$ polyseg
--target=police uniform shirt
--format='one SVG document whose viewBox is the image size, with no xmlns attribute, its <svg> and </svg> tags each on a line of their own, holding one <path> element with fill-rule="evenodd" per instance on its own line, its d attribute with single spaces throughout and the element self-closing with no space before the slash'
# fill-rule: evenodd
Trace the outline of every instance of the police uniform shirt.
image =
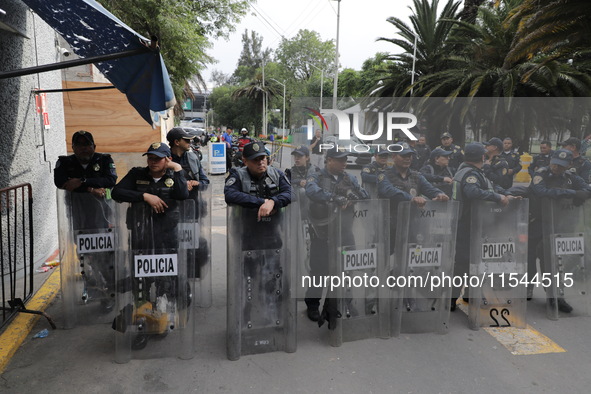
<svg viewBox="0 0 591 394">
<path fill-rule="evenodd" d="M 224 194 L 226 203 L 239 205 L 246 208 L 257 208 L 264 204 L 265 199 L 271 199 L 275 203 L 274 208 L 279 209 L 290 204 L 292 191 L 290 182 L 282 171 L 273 167 L 268 167 L 267 171 L 261 178 L 257 179 L 252 177 L 246 166 L 239 169 L 234 168 L 230 170 L 230 174 L 226 179 L 224 189 Z M 245 192 L 244 190 L 246 185 L 243 186 L 239 171 L 246 171 L 245 178 L 250 180 L 251 184 L 249 188 L 252 192 Z M 274 171 L 278 179 L 278 184 L 277 186 L 268 172 Z"/>
<path fill-rule="evenodd" d="M 362 167 L 361 177 L 363 184 L 377 184 L 377 178 L 380 173 L 382 173 L 389 168 L 387 164 L 381 166 L 375 161 Z"/>
<path fill-rule="evenodd" d="M 180 164 L 183 169 L 184 173 L 183 174 L 187 180 L 196 180 L 203 184 L 209 184 L 210 182 L 207 176 L 204 171 L 202 166 L 197 156 L 194 152 L 187 151 L 180 157 L 173 153 L 172 154 L 172 160 L 177 163 Z M 195 163 L 198 168 L 196 169 L 191 168 L 189 157 L 190 154 L 194 155 L 193 159 Z M 195 174 L 195 169 L 199 173 Z"/>
<path fill-rule="evenodd" d="M 109 154 L 94 153 L 85 169 L 75 155 L 65 156 L 59 156 L 54 172 L 54 182 L 57 188 L 61 188 L 70 179 L 75 178 L 79 178 L 83 180 L 83 184 L 73 192 L 87 192 L 88 187 L 97 188 L 111 188 L 116 185 L 117 177 L 114 162 Z"/>
<path fill-rule="evenodd" d="M 454 144 L 450 144 L 452 145 L 446 147 L 446 146 L 441 145 L 435 148 L 435 149 L 440 148 L 446 151 L 449 151 L 454 152 L 448 157 L 450 158 L 449 165 L 450 166 L 454 168 L 459 168 L 460 164 L 464 163 L 464 156 L 463 151 L 460 146 Z"/>
<path fill-rule="evenodd" d="M 448 166 L 444 167 L 428 164 L 423 166 L 420 171 L 427 181 L 431 183 L 435 187 L 441 189 L 445 194 L 451 197 L 452 186 L 451 183 L 446 183 L 444 180 L 445 177 L 452 178 L 456 172 L 455 168 L 452 168 Z"/>
<path fill-rule="evenodd" d="M 308 177 L 305 189 L 307 197 L 313 202 L 326 204 L 332 202 L 337 196 L 346 197 L 351 193 L 358 199 L 368 199 L 369 195 L 366 190 L 361 187 L 358 182 L 356 177 L 346 172 L 346 171 L 337 176 L 332 175 L 324 168 Z"/>
<path fill-rule="evenodd" d="M 522 167 L 520 161 L 520 156 L 518 153 L 514 152 L 502 152 L 500 155 L 501 158 L 505 159 L 508 165 L 508 169 L 509 169 L 513 170 L 513 174 L 511 176 L 517 175 L 516 174 L 520 171 Z"/>
<path fill-rule="evenodd" d="M 513 176 L 508 173 L 509 166 L 506 160 L 500 156 L 496 156 L 491 160 L 490 164 L 484 164 L 482 169 L 485 174 L 487 178 L 495 184 L 500 186 L 504 189 L 507 189 L 511 187 L 513 180 Z"/>
<path fill-rule="evenodd" d="M 532 162 L 528 168 L 529 173 L 532 178 L 534 177 L 534 173 L 540 168 L 549 166 L 551 157 L 553 151 L 551 151 L 547 154 L 541 154 L 541 153 L 537 155 L 533 158 Z"/>
<path fill-rule="evenodd" d="M 530 185 L 530 189 L 535 197 L 561 198 L 571 198 L 575 196 L 575 191 L 580 190 L 584 190 L 591 191 L 591 187 L 580 177 L 568 171 L 567 171 L 560 175 L 553 174 L 551 170 L 547 167 L 543 167 L 536 171 Z"/>
<path fill-rule="evenodd" d="M 427 181 L 423 175 L 416 171 L 408 169 L 406 179 L 399 173 L 395 167 L 391 167 L 382 174 L 378 175 L 378 196 L 389 199 L 392 201 L 408 201 L 417 196 L 424 195 L 430 199 L 436 198 L 438 194 L 445 194 L 440 189 L 436 188 Z"/>
<path fill-rule="evenodd" d="M 416 169 L 417 171 L 421 169 L 429 159 L 431 151 L 428 145 L 421 145 L 417 144 L 413 149 L 415 150 L 416 156 L 411 165 L 411 168 Z"/>
<path fill-rule="evenodd" d="M 293 165 L 286 173 L 293 187 L 301 187 L 300 182 L 308 179 L 311 174 L 320 170 L 317 166 L 309 163 L 308 165 L 299 167 Z"/>
<path fill-rule="evenodd" d="M 580 177 L 587 183 L 591 183 L 591 162 L 582 156 L 578 156 L 578 157 L 573 159 L 570 171 L 576 173 Z"/>
<path fill-rule="evenodd" d="M 495 187 L 492 183 L 486 176 L 484 171 L 468 163 L 463 163 L 455 174 L 453 182 L 453 192 L 452 199 L 465 202 L 472 200 L 480 200 L 496 202 L 500 202 L 505 191 L 499 186 Z"/>
<path fill-rule="evenodd" d="M 113 188 L 112 196 L 116 201 L 127 202 L 139 202 L 144 201 L 143 196 L 144 193 L 152 194 L 157 196 L 164 200 L 184 200 L 188 198 L 189 194 L 186 180 L 181 171 L 174 171 L 171 169 L 167 169 L 166 173 L 157 181 L 150 175 L 148 167 L 136 167 L 131 169 L 127 175 Z"/>
</svg>

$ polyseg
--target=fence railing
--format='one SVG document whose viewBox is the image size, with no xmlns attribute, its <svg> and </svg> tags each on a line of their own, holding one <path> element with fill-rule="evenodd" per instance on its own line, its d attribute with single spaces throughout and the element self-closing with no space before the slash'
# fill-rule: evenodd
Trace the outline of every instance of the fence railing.
<svg viewBox="0 0 591 394">
<path fill-rule="evenodd" d="M 0 311 L 1 315 L 0 328 L 9 322 L 19 312 L 31 313 L 45 316 L 49 321 L 52 327 L 56 328 L 53 322 L 44 312 L 28 310 L 24 304 L 33 296 L 33 274 L 34 270 L 33 241 L 33 209 L 32 187 L 27 183 L 11 187 L 0 189 L 0 252 L 1 302 Z"/>
</svg>

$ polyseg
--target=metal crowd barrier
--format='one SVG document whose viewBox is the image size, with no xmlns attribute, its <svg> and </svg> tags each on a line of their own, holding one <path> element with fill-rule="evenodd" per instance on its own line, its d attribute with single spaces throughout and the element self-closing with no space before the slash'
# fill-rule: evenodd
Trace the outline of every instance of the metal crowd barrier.
<svg viewBox="0 0 591 394">
<path fill-rule="evenodd" d="M 47 318 L 51 326 L 55 329 L 55 324 L 44 312 L 28 310 L 24 304 L 33 296 L 33 271 L 34 267 L 33 252 L 33 208 L 32 189 L 30 184 L 26 183 L 11 187 L 0 189 L 0 252 L 1 302 L 0 310 L 2 318 L 0 322 L 0 329 L 9 322 L 20 312 L 42 315 Z"/>
</svg>

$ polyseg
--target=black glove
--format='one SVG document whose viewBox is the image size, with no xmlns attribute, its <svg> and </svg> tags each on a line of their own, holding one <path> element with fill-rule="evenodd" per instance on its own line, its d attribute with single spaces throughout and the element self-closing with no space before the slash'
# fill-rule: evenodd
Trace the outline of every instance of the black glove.
<svg viewBox="0 0 591 394">
<path fill-rule="evenodd" d="M 341 313 L 337 307 L 337 299 L 333 298 L 326 298 L 324 303 L 322 313 L 321 311 L 320 317 L 318 321 L 318 326 L 321 327 L 327 321 L 329 330 L 333 330 L 336 328 L 337 318 L 341 318 Z"/>
<path fill-rule="evenodd" d="M 127 329 L 133 322 L 133 305 L 131 304 L 126 305 L 114 319 L 112 325 L 112 329 L 122 333 L 125 333 Z"/>
<path fill-rule="evenodd" d="M 575 190 L 575 195 L 573 199 L 573 203 L 575 206 L 579 206 L 583 204 L 585 201 L 591 197 L 591 192 L 584 190 Z"/>
<path fill-rule="evenodd" d="M 347 200 L 348 201 L 346 197 L 342 196 L 338 195 L 340 196 L 336 196 L 331 200 L 334 202 L 339 205 L 343 206 L 347 204 Z"/>
</svg>

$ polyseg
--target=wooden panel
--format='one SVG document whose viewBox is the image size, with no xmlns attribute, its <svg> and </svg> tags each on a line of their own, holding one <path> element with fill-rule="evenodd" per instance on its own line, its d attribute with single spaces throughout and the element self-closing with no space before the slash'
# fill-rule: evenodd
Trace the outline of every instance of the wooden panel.
<svg viewBox="0 0 591 394">
<path fill-rule="evenodd" d="M 152 141 L 161 141 L 161 132 L 159 127 L 155 130 L 144 120 L 140 116 L 127 100 L 126 96 L 116 89 L 92 91 L 70 92 L 63 92 L 64 110 L 66 129 L 66 147 L 71 152 L 71 138 L 75 132 L 82 129 L 91 132 L 94 137 L 98 152 L 145 152 Z M 72 88 L 106 86 L 111 84 L 83 82 L 63 81 L 63 88 Z"/>
</svg>

